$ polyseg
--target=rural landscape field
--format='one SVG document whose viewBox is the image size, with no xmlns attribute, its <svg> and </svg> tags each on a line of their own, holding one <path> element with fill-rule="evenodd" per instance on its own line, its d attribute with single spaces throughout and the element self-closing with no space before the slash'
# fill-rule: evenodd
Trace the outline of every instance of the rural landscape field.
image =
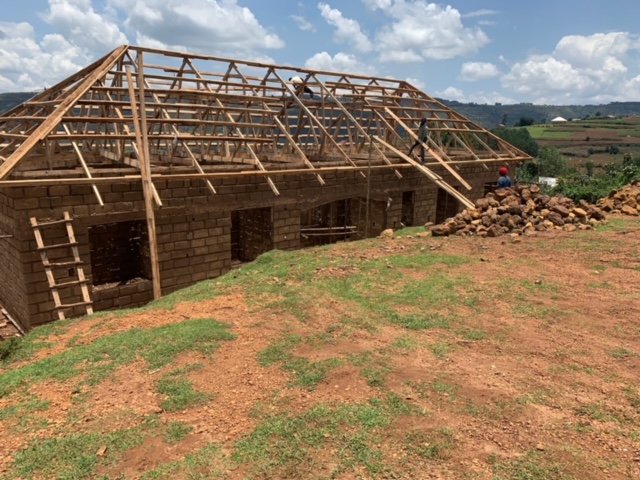
<svg viewBox="0 0 640 480">
<path fill-rule="evenodd" d="M 229 479 L 295 478 L 306 479 L 474 479 L 515 480 L 640 479 L 640 266 L 640 224 L 637 217 L 611 217 L 606 225 L 587 231 L 553 231 L 517 238 L 424 237 L 424 228 L 402 229 L 395 238 L 366 240 L 292 252 L 272 251 L 222 277 L 188 288 L 142 308 L 59 322 L 32 330 L 22 341 L 0 343 L 3 358 L 0 368 L 0 477 L 6 479 L 58 478 Z"/>
</svg>

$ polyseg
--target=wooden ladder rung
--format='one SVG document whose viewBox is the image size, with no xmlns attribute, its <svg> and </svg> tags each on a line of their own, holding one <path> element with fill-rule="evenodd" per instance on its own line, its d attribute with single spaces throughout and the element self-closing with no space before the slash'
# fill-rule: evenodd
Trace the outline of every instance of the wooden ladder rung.
<svg viewBox="0 0 640 480">
<path fill-rule="evenodd" d="M 93 302 L 88 301 L 90 302 L 81 302 L 70 304 L 64 304 L 56 305 L 55 307 L 56 309 L 73 308 L 79 306 L 87 306 L 92 305 Z"/>
<path fill-rule="evenodd" d="M 86 279 L 82 280 L 76 280 L 67 282 L 59 283 L 56 284 L 51 286 L 51 288 L 59 288 L 77 285 L 80 285 L 89 283 L 90 282 Z"/>
<path fill-rule="evenodd" d="M 64 219 L 60 220 L 57 220 L 49 221 L 38 223 L 32 226 L 37 227 L 50 226 L 54 225 L 68 223 L 72 222 L 72 219 Z"/>
<path fill-rule="evenodd" d="M 60 268 L 72 266 L 77 266 L 82 265 L 85 263 L 81 260 L 79 261 L 57 262 L 51 263 L 49 262 L 43 263 L 44 267 L 54 268 L 58 267 Z"/>
<path fill-rule="evenodd" d="M 75 246 L 79 246 L 77 242 L 71 242 L 71 243 L 48 245 L 49 246 L 44 245 L 40 247 L 38 247 L 38 251 L 48 250 L 62 248 L 66 248 Z"/>
</svg>

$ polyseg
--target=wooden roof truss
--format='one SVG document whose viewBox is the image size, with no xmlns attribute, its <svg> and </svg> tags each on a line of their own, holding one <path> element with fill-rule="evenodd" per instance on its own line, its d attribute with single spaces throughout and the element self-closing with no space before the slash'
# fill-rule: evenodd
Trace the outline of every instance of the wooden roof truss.
<svg viewBox="0 0 640 480">
<path fill-rule="evenodd" d="M 370 169 L 391 169 L 399 179 L 404 168 L 416 168 L 468 205 L 469 201 L 428 167 L 442 164 L 464 188 L 472 188 L 458 173 L 459 164 L 471 162 L 487 163 L 528 160 L 529 156 L 404 81 L 295 68 L 127 46 L 122 46 L 59 84 L 44 91 L 0 117 L 0 186 L 52 183 L 89 183 L 101 205 L 100 183 L 142 180 L 141 163 L 144 148 L 148 149 L 151 189 L 156 205 L 163 205 L 152 181 L 167 178 L 200 178 L 212 194 L 217 193 L 210 180 L 218 177 L 254 175 L 263 176 L 276 196 L 279 192 L 272 175 L 309 173 L 322 185 L 324 172 L 355 169 L 364 177 Z M 427 117 L 432 133 L 428 142 L 427 165 L 422 166 L 404 153 L 417 138 L 415 132 L 421 117 Z M 296 74 L 314 94 L 299 94 L 288 79 Z"/>
</svg>

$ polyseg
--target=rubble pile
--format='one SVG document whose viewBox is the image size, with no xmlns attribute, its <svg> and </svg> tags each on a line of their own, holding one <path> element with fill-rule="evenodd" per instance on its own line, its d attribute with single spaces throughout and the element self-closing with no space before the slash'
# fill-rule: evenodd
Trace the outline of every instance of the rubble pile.
<svg viewBox="0 0 640 480">
<path fill-rule="evenodd" d="M 539 231 L 558 229 L 569 231 L 580 229 L 589 229 L 602 223 L 605 219 L 605 214 L 602 209 L 581 200 L 578 206 L 570 198 L 559 195 L 551 196 L 540 193 L 540 189 L 536 184 L 496 190 L 475 202 L 476 209 L 466 209 L 439 225 L 430 227 L 432 236 L 465 235 L 476 235 L 482 237 L 495 237 L 507 234 L 515 235 L 529 235 Z"/>
<path fill-rule="evenodd" d="M 611 192 L 607 198 L 600 199 L 597 204 L 597 206 L 606 212 L 613 213 L 619 213 L 636 216 L 640 214 L 640 180 L 635 180 L 630 184 L 618 190 Z"/>
</svg>

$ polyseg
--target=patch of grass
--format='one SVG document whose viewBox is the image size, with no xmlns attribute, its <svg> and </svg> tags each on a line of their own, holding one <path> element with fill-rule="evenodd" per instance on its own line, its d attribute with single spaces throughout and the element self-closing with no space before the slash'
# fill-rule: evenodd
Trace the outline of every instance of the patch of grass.
<svg viewBox="0 0 640 480">
<path fill-rule="evenodd" d="M 166 443 L 173 445 L 177 444 L 185 438 L 193 429 L 193 427 L 183 422 L 170 422 L 166 427 L 164 439 Z"/>
<path fill-rule="evenodd" d="M 556 308 L 550 308 L 528 302 L 522 301 L 515 304 L 512 308 L 514 316 L 521 317 L 526 317 L 544 320 L 545 319 L 554 321 L 556 319 L 568 313 Z"/>
<path fill-rule="evenodd" d="M 417 340 L 413 337 L 403 335 L 403 336 L 398 337 L 392 345 L 394 348 L 411 351 L 414 351 L 418 349 L 418 344 Z"/>
<path fill-rule="evenodd" d="M 384 472 L 384 458 L 377 445 L 379 440 L 378 431 L 389 424 L 395 416 L 408 410 L 398 408 L 398 399 L 388 400 L 373 400 L 363 404 L 341 405 L 334 407 L 326 405 L 318 405 L 298 416 L 292 416 L 285 414 L 267 418 L 259 425 L 253 433 L 237 443 L 233 457 L 236 462 L 248 464 L 251 472 L 257 476 L 268 478 L 309 478 L 316 474 L 323 465 L 332 464 L 334 469 L 326 474 L 328 478 L 358 467 L 362 468 L 372 477 Z M 318 458 L 322 458 L 322 464 L 318 463 Z"/>
<path fill-rule="evenodd" d="M 168 412 L 182 411 L 195 406 L 199 406 L 207 403 L 210 399 L 209 395 L 195 391 L 191 383 L 184 379 L 167 376 L 162 379 L 158 382 L 157 389 L 159 393 L 168 397 L 161 404 L 161 408 Z"/>
<path fill-rule="evenodd" d="M 131 363 L 141 357 L 147 361 L 150 369 L 157 369 L 172 362 L 178 354 L 184 351 L 196 350 L 206 354 L 212 353 L 218 346 L 220 341 L 235 339 L 234 335 L 228 332 L 229 326 L 210 319 L 197 319 L 151 329 L 134 329 L 121 333 L 98 339 L 92 344 L 80 346 L 26 366 L 6 372 L 0 376 L 0 398 L 12 392 L 26 381 L 41 381 L 45 379 L 65 380 L 80 374 L 85 375 L 87 384 L 97 384 L 119 366 Z"/>
<path fill-rule="evenodd" d="M 139 427 L 117 431 L 107 434 L 92 433 L 88 434 L 69 434 L 63 437 L 59 437 L 35 440 L 26 448 L 16 454 L 8 476 L 9 479 L 54 478 L 62 480 L 72 480 L 90 478 L 95 467 L 100 463 L 112 462 L 118 459 L 120 453 L 128 449 L 141 445 L 145 436 L 150 433 L 148 427 L 153 427 L 153 423 L 145 423 Z M 96 455 L 99 450 L 104 448 L 104 454 L 102 458 Z"/>
<path fill-rule="evenodd" d="M 267 367 L 279 362 L 284 370 L 292 372 L 295 377 L 294 384 L 308 389 L 314 389 L 326 376 L 329 371 L 338 367 L 342 364 L 341 360 L 336 358 L 323 360 L 318 362 L 312 362 L 304 358 L 295 358 L 292 352 L 295 347 L 302 341 L 302 337 L 294 335 L 287 335 L 265 349 L 258 353 L 258 359 L 261 365 Z"/>
<path fill-rule="evenodd" d="M 482 340 L 486 338 L 486 333 L 484 330 L 480 329 L 468 329 L 466 330 L 465 330 L 460 333 L 466 340 L 470 340 L 477 341 Z"/>
<path fill-rule="evenodd" d="M 258 353 L 258 360 L 262 366 L 267 367 L 277 363 L 281 363 L 292 358 L 292 350 L 302 341 L 302 337 L 295 335 L 287 335 L 265 349 Z"/>
<path fill-rule="evenodd" d="M 228 478 L 228 470 L 231 465 L 230 461 L 222 452 L 219 446 L 214 444 L 210 444 L 195 453 L 187 455 L 184 459 L 174 462 L 161 465 L 155 470 L 148 472 L 141 476 L 141 480 L 171 480 L 177 478 L 187 478 L 191 480 L 212 480 L 222 478 Z"/>
<path fill-rule="evenodd" d="M 293 358 L 283 364 L 283 369 L 290 371 L 294 374 L 296 379 L 294 384 L 307 389 L 312 390 L 325 379 L 328 372 L 340 366 L 342 363 L 341 359 L 333 358 L 316 362 L 312 362 L 307 359 L 301 358 Z"/>
<path fill-rule="evenodd" d="M 617 347 L 617 348 L 609 350 L 607 352 L 610 356 L 618 360 L 620 360 L 637 356 L 638 355 L 634 352 L 622 347 Z"/>
<path fill-rule="evenodd" d="M 0 343 L 0 366 L 6 366 L 12 363 L 30 359 L 37 351 L 50 345 L 51 344 L 45 340 L 54 335 L 61 335 L 68 329 L 71 324 L 71 320 L 62 320 L 34 328 L 24 337 L 13 337 Z"/>
<path fill-rule="evenodd" d="M 620 420 L 616 414 L 608 410 L 605 406 L 600 403 L 594 403 L 588 404 L 582 406 L 577 409 L 576 414 L 580 416 L 586 416 L 591 419 L 602 422 L 614 422 L 618 423 Z"/>
<path fill-rule="evenodd" d="M 439 342 L 429 345 L 429 348 L 437 359 L 445 359 L 449 353 L 453 351 L 454 347 L 446 343 Z"/>
<path fill-rule="evenodd" d="M 553 392 L 549 390 L 534 390 L 532 393 L 518 397 L 516 400 L 517 403 L 524 405 L 528 404 L 547 405 L 549 404 L 549 398 L 553 396 Z"/>
<path fill-rule="evenodd" d="M 391 322 L 409 330 L 422 330 L 439 328 L 448 329 L 451 327 L 452 319 L 450 318 L 444 317 L 437 313 L 430 313 L 422 315 L 405 315 L 403 316 L 395 314 L 390 314 L 390 318 Z"/>
<path fill-rule="evenodd" d="M 420 431 L 415 431 L 407 433 L 405 439 L 405 447 L 407 451 L 425 460 L 443 460 L 448 458 L 451 451 L 455 446 L 453 431 L 447 428 L 443 428 L 431 433 Z"/>
<path fill-rule="evenodd" d="M 33 399 L 25 402 L 12 405 L 0 409 L 0 420 L 2 421 L 11 419 L 20 416 L 24 416 L 34 412 L 46 411 L 50 405 L 49 401 L 38 399 Z"/>
<path fill-rule="evenodd" d="M 500 460 L 495 456 L 489 457 L 493 472 L 493 480 L 574 480 L 572 476 L 563 471 L 562 466 L 536 453 L 531 452 L 524 456 L 508 460 Z"/>
</svg>

